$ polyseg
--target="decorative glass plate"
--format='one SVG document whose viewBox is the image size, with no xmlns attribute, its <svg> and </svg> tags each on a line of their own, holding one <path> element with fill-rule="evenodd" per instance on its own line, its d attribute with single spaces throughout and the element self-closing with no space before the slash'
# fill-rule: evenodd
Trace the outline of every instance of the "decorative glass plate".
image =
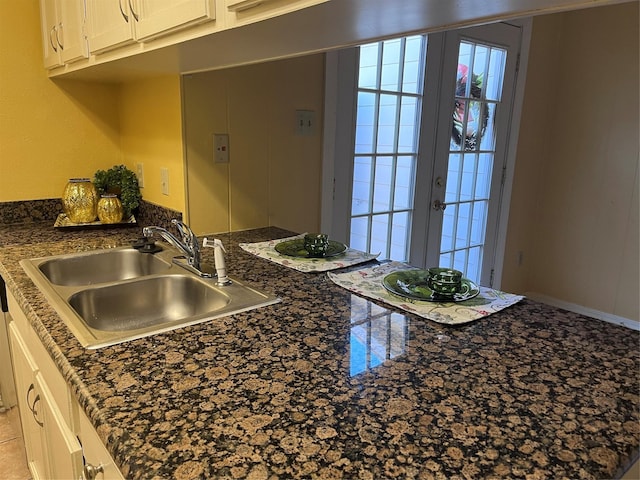
<svg viewBox="0 0 640 480">
<path fill-rule="evenodd" d="M 413 269 L 393 272 L 385 276 L 382 281 L 384 287 L 390 292 L 396 295 L 414 300 L 438 302 L 461 302 L 473 298 L 479 294 L 480 290 L 478 286 L 473 282 L 465 278 L 462 279 L 462 284 L 467 287 L 465 293 L 458 293 L 452 296 L 440 295 L 432 291 L 427 284 L 427 279 L 429 276 L 428 270 Z"/>
<path fill-rule="evenodd" d="M 329 244 L 325 255 L 321 257 L 311 256 L 308 251 L 304 247 L 304 238 L 281 242 L 275 245 L 275 250 L 279 253 L 283 255 L 300 258 L 325 258 L 334 257 L 343 253 L 347 250 L 347 246 L 337 241 L 329 240 Z"/>
</svg>

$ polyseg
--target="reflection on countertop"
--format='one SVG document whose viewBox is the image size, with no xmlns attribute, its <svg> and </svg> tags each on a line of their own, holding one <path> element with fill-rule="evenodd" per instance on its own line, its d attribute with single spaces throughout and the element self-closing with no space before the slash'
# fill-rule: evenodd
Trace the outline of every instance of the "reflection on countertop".
<svg viewBox="0 0 640 480">
<path fill-rule="evenodd" d="M 507 478 L 614 478 L 637 454 L 640 437 L 639 332 L 527 300 L 466 326 L 448 327 L 368 301 L 333 284 L 325 274 L 306 274 L 251 255 L 237 246 L 241 242 L 255 242 L 292 235 L 286 230 L 267 228 L 219 235 L 227 250 L 228 273 L 283 299 L 279 304 L 96 351 L 83 350 L 19 266 L 19 259 L 66 253 L 87 244 L 97 249 L 126 243 L 139 233 L 124 231 L 73 233 L 72 237 L 49 236 L 35 224 L 28 243 L 0 243 L 0 273 L 21 304 L 84 408 L 127 478 Z"/>
</svg>

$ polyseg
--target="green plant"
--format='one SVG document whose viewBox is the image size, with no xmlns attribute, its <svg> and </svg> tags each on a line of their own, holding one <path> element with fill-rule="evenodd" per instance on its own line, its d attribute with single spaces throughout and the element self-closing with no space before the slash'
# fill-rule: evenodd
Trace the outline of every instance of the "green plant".
<svg viewBox="0 0 640 480">
<path fill-rule="evenodd" d="M 112 167 L 108 170 L 98 170 L 94 175 L 93 182 L 99 194 L 111 193 L 112 194 L 117 194 L 121 201 L 123 206 L 124 214 L 125 219 L 129 218 L 133 211 L 138 208 L 142 196 L 140 190 L 137 177 L 134 172 L 122 165 Z"/>
</svg>

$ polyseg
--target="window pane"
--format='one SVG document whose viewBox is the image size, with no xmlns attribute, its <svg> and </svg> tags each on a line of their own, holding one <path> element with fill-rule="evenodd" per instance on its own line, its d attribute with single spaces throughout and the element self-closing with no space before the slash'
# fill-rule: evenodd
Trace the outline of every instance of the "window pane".
<svg viewBox="0 0 640 480">
<path fill-rule="evenodd" d="M 462 166 L 461 155 L 457 154 L 449 154 L 449 160 L 447 178 L 445 193 L 445 203 L 457 202 L 459 198 L 459 183 L 462 172 L 461 170 Z"/>
<path fill-rule="evenodd" d="M 415 157 L 405 156 L 397 157 L 394 193 L 394 209 L 408 209 L 412 207 L 414 170 L 415 161 Z"/>
<path fill-rule="evenodd" d="M 357 117 L 356 121 L 355 150 L 356 153 L 372 153 L 374 150 L 374 129 L 376 105 L 377 95 L 372 93 L 359 92 L 358 96 Z"/>
<path fill-rule="evenodd" d="M 380 89 L 382 90 L 399 91 L 400 67 L 400 59 L 402 52 L 402 43 L 401 38 L 383 42 L 383 56 L 381 72 L 381 82 Z"/>
<path fill-rule="evenodd" d="M 458 215 L 456 221 L 456 231 L 455 248 L 458 249 L 468 247 L 468 240 L 467 235 L 470 229 L 470 212 L 471 208 L 469 203 L 462 203 L 458 205 Z"/>
<path fill-rule="evenodd" d="M 452 268 L 462 271 L 465 275 L 466 278 L 468 278 L 467 271 L 466 273 L 467 267 L 467 250 L 458 250 L 453 253 L 453 263 Z"/>
<path fill-rule="evenodd" d="M 406 261 L 407 259 L 408 242 L 409 232 L 409 222 L 410 218 L 408 212 L 401 212 L 393 214 L 393 222 L 390 257 L 391 259 L 399 261 Z"/>
<path fill-rule="evenodd" d="M 456 224 L 457 204 L 454 204 L 447 207 L 443 213 L 443 221 L 441 239 L 441 251 L 446 251 L 453 250 Z"/>
<path fill-rule="evenodd" d="M 418 132 L 417 128 L 419 121 L 418 115 L 419 111 L 418 100 L 416 97 L 403 97 L 401 103 L 400 122 L 399 126 L 398 145 L 398 151 L 405 153 L 415 153 L 417 150 L 417 138 Z"/>
<path fill-rule="evenodd" d="M 483 45 L 476 45 L 474 54 L 473 67 L 473 74 L 474 82 L 479 88 L 479 92 L 476 94 L 472 94 L 472 96 L 482 99 L 486 98 L 484 92 L 486 85 L 485 79 L 486 79 L 485 70 L 488 66 L 490 48 Z"/>
<path fill-rule="evenodd" d="M 465 154 L 463 158 L 463 168 L 461 177 L 460 192 L 460 201 L 469 201 L 473 199 L 475 182 L 475 174 L 476 154 Z"/>
<path fill-rule="evenodd" d="M 398 102 L 398 97 L 394 95 L 380 95 L 380 101 L 378 121 L 377 153 L 393 153 L 395 142 Z"/>
<path fill-rule="evenodd" d="M 495 123 L 495 116 L 496 104 L 492 103 L 488 103 L 490 104 L 485 104 L 484 113 L 487 117 L 486 127 L 483 134 L 480 147 L 481 150 L 492 151 L 495 149 L 495 129 L 494 131 Z"/>
<path fill-rule="evenodd" d="M 376 161 L 375 172 L 373 206 L 373 212 L 389 211 L 391 208 L 391 185 L 393 172 L 392 169 L 392 157 L 378 157 Z"/>
<path fill-rule="evenodd" d="M 485 95 L 488 100 L 499 101 L 501 97 L 504 73 L 504 69 L 506 62 L 506 52 L 505 50 L 493 48 L 491 51 L 491 56 L 489 70 L 487 74 L 487 84 L 485 90 L 486 91 Z"/>
<path fill-rule="evenodd" d="M 467 264 L 464 270 L 466 277 L 475 281 L 480 278 L 481 265 L 482 259 L 482 247 L 473 247 L 468 252 Z"/>
<path fill-rule="evenodd" d="M 360 47 L 360 54 L 359 73 L 358 84 L 359 88 L 368 88 L 375 89 L 377 86 L 378 58 L 379 52 L 379 43 L 374 43 Z"/>
<path fill-rule="evenodd" d="M 406 38 L 403 82 L 402 91 L 406 93 L 422 93 L 422 73 L 425 41 L 425 37 L 420 36 Z"/>
<path fill-rule="evenodd" d="M 452 254 L 451 252 L 447 252 L 442 254 L 441 253 L 439 260 L 439 265 L 437 266 L 451 268 L 453 267 L 452 258 Z"/>
<path fill-rule="evenodd" d="M 488 199 L 489 197 L 491 179 L 493 158 L 493 153 L 485 153 L 478 156 L 478 168 L 476 177 L 475 198 L 478 199 Z"/>
<path fill-rule="evenodd" d="M 362 251 L 367 251 L 369 231 L 369 217 L 355 217 L 351 219 L 350 234 L 350 247 Z"/>
<path fill-rule="evenodd" d="M 352 197 L 352 215 L 370 213 L 370 201 L 372 182 L 372 161 L 371 157 L 355 157 L 354 162 L 353 188 Z"/>
<path fill-rule="evenodd" d="M 381 215 L 376 215 L 372 216 L 371 241 L 370 252 L 381 252 L 382 258 L 388 258 L 389 255 L 388 248 L 389 218 L 389 214 L 385 214 Z"/>
<path fill-rule="evenodd" d="M 480 202 L 474 202 L 473 207 L 473 214 L 471 227 L 470 242 L 471 245 L 480 245 L 484 243 L 485 231 L 487 216 L 487 210 L 488 202 L 482 201 Z"/>
</svg>

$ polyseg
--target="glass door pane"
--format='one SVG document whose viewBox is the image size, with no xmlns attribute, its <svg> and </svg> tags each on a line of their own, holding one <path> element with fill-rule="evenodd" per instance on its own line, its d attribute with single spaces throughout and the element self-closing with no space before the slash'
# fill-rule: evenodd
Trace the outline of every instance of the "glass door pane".
<svg viewBox="0 0 640 480">
<path fill-rule="evenodd" d="M 413 195 L 418 147 L 426 41 L 424 35 L 367 44 L 359 48 L 359 56 L 355 136 L 349 245 L 354 248 L 370 252 L 381 252 L 381 257 L 404 261 L 408 258 L 411 218 L 413 210 Z"/>
<path fill-rule="evenodd" d="M 443 212 L 439 265 L 463 271 L 466 277 L 476 282 L 480 281 L 490 198 L 490 186 L 494 163 L 496 141 L 494 128 L 496 107 L 501 101 L 502 89 L 506 60 L 506 49 L 465 40 L 459 44 L 451 136 L 448 155 L 447 181 L 444 196 L 445 208 Z"/>
</svg>

